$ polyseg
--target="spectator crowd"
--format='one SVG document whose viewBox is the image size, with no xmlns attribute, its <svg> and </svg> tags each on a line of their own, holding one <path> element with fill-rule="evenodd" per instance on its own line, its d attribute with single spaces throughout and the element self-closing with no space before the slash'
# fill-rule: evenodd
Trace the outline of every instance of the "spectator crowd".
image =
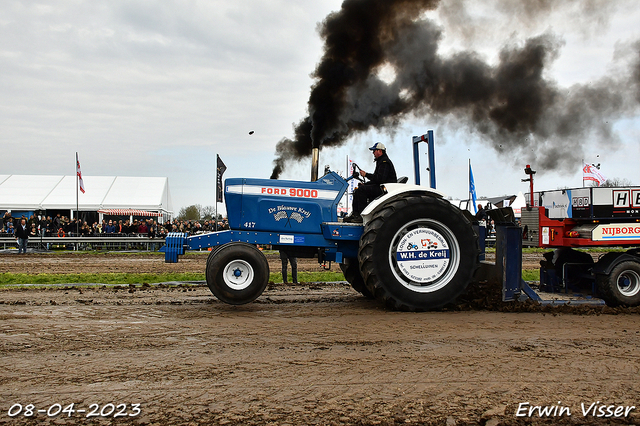
<svg viewBox="0 0 640 426">
<path fill-rule="evenodd" d="M 34 214 L 28 218 L 23 215 L 19 217 L 12 217 L 11 212 L 6 212 L 0 221 L 0 235 L 14 235 L 16 226 L 22 219 L 26 219 L 31 238 L 43 236 L 128 236 L 146 236 L 150 238 L 164 238 L 168 232 L 183 232 L 191 235 L 229 229 L 228 223 L 226 219 L 220 221 L 208 220 L 181 220 L 175 219 L 162 224 L 153 219 L 134 219 L 133 221 L 120 219 L 106 219 L 90 224 L 86 221 L 71 219 L 60 214 L 53 216 L 45 216 L 39 217 Z"/>
</svg>

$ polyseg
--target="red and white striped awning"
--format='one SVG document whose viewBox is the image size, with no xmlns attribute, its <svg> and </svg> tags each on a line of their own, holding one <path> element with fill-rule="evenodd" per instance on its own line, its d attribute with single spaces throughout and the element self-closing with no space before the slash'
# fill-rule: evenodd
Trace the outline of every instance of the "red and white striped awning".
<svg viewBox="0 0 640 426">
<path fill-rule="evenodd" d="M 162 216 L 162 213 L 146 211 L 142 210 L 130 209 L 104 209 L 102 210 L 98 210 L 98 213 L 109 215 L 126 216 L 155 216 L 159 217 Z"/>
</svg>

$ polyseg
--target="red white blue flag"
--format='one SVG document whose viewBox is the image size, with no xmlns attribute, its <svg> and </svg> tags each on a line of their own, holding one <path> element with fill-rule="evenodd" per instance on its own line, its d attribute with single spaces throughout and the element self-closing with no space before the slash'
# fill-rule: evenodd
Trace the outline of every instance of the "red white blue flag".
<svg viewBox="0 0 640 426">
<path fill-rule="evenodd" d="M 599 170 L 596 166 L 585 163 L 583 165 L 583 181 L 593 181 L 598 186 L 604 184 L 607 179 Z"/>
<path fill-rule="evenodd" d="M 80 165 L 78 157 L 78 155 L 76 152 L 77 173 L 77 175 L 79 182 L 79 188 L 82 193 L 85 193 L 85 190 L 82 177 Z"/>
</svg>

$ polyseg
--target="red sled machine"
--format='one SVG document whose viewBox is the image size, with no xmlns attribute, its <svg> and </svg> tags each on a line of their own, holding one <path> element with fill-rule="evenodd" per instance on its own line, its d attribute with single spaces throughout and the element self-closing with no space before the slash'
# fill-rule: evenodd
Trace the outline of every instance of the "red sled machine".
<svg viewBox="0 0 640 426">
<path fill-rule="evenodd" d="M 640 306 L 640 226 L 640 187 L 588 187 L 529 193 L 532 206 L 522 209 L 521 220 L 523 246 L 529 246 L 556 249 L 545 255 L 545 261 L 541 262 L 540 279 L 540 290 L 553 292 L 584 289 L 590 286 L 594 294 L 603 299 L 610 306 Z M 608 252 L 595 260 L 588 252 L 577 250 L 598 247 L 622 248 Z"/>
</svg>

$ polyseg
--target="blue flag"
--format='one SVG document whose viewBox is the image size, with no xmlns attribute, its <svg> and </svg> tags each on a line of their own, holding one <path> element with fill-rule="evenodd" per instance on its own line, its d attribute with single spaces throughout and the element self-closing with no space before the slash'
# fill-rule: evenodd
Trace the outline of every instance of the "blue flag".
<svg viewBox="0 0 640 426">
<path fill-rule="evenodd" d="M 474 212 L 475 215 L 477 213 L 476 194 L 474 179 L 470 162 L 469 163 L 469 191 L 471 195 Z"/>
</svg>

